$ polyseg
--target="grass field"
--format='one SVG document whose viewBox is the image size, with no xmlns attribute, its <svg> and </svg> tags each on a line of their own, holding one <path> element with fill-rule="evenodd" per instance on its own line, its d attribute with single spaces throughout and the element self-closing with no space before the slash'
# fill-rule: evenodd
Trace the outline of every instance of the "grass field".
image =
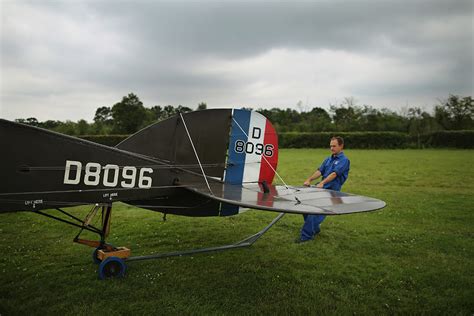
<svg viewBox="0 0 474 316">
<path fill-rule="evenodd" d="M 1 276 L 0 315 L 28 314 L 65 314 L 74 315 L 107 314 L 391 314 L 459 314 L 472 315 L 474 311 L 474 166 L 474 150 L 347 150 L 347 154 L 351 160 L 351 173 L 343 191 L 376 197 L 385 200 L 388 206 L 383 211 L 327 218 L 322 227 L 322 232 L 314 241 L 303 244 L 293 244 L 302 224 L 301 216 L 287 215 L 251 248 L 212 254 L 129 263 L 126 278 L 99 282 L 97 278 L 97 266 L 91 263 L 91 249 L 71 242 L 78 230 L 30 213 L 0 214 L 0 270 Z M 116 245 L 130 246 L 135 255 L 224 244 L 237 241 L 265 226 L 277 213 L 250 211 L 239 216 L 224 218 L 192 218 L 169 216 L 165 223 L 159 214 L 119 204 L 115 208 L 110 242 Z M 299 186 L 328 153 L 327 149 L 303 150 L 280 150 L 279 172 L 288 183 Z M 84 214 L 89 208 L 77 208 L 77 213 Z"/>
</svg>

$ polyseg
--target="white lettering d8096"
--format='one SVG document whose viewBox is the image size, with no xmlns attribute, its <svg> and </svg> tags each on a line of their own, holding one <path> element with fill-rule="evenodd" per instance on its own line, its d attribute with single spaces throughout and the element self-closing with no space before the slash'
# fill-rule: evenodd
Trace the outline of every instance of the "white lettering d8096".
<svg viewBox="0 0 474 316">
<path fill-rule="evenodd" d="M 81 162 L 77 161 L 66 160 L 63 184 L 77 185 L 81 183 L 81 179 L 86 186 L 98 186 L 102 176 L 102 184 L 106 187 L 116 187 L 119 185 L 124 188 L 133 188 L 138 181 L 138 188 L 151 188 L 152 184 L 152 179 L 149 175 L 153 173 L 153 168 L 139 168 L 139 173 L 136 167 L 132 166 L 126 166 L 122 167 L 122 172 L 120 172 L 120 168 L 118 165 L 108 164 L 103 167 L 98 163 L 90 162 L 85 165 L 84 171 L 85 171 L 83 179 L 82 176 L 83 167 Z M 119 181 L 120 174 L 123 181 Z M 137 180 L 137 173 L 139 174 Z"/>
<path fill-rule="evenodd" d="M 271 144 L 267 144 L 265 145 L 261 143 L 256 143 L 255 145 L 252 141 L 245 142 L 242 140 L 237 140 L 234 145 L 234 149 L 236 153 L 244 153 L 251 154 L 255 152 L 255 154 L 260 155 L 264 154 L 263 155 L 268 157 L 272 157 L 273 156 L 274 146 Z"/>
</svg>

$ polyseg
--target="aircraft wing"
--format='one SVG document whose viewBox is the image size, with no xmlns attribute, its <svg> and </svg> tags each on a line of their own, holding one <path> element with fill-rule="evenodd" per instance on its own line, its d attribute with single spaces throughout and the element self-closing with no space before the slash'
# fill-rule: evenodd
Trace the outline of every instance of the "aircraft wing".
<svg viewBox="0 0 474 316">
<path fill-rule="evenodd" d="M 224 203 L 241 207 L 288 213 L 307 214 L 339 215 L 353 213 L 372 211 L 385 207 L 386 203 L 380 200 L 373 198 L 341 192 L 311 187 L 288 187 L 277 185 L 267 185 L 266 194 L 262 184 L 256 183 L 234 184 L 224 183 L 220 183 L 216 181 L 209 181 L 210 190 L 206 183 L 195 183 L 186 186 L 189 190 Z"/>
</svg>

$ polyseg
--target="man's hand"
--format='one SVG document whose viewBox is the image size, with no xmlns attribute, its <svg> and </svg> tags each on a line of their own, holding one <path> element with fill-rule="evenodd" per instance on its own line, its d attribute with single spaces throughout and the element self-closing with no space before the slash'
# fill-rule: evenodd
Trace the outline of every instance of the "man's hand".
<svg viewBox="0 0 474 316">
<path fill-rule="evenodd" d="M 303 185 L 309 187 L 311 185 L 311 181 L 312 181 L 320 177 L 321 175 L 321 171 L 320 173 L 319 169 L 315 171 L 313 175 L 312 175 L 304 181 Z"/>
<path fill-rule="evenodd" d="M 324 184 L 323 182 L 319 182 L 316 186 L 318 188 L 323 188 Z"/>
</svg>

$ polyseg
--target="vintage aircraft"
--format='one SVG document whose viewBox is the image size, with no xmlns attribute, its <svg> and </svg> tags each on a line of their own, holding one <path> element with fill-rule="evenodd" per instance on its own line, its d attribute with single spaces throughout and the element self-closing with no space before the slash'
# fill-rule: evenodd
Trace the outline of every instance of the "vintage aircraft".
<svg viewBox="0 0 474 316">
<path fill-rule="evenodd" d="M 181 114 L 147 127 L 126 139 L 113 148 L 107 146 L 22 124 L 0 119 L 0 148 L 8 149 L 8 153 L 1 156 L 0 172 L 3 180 L 0 184 L 0 212 L 29 211 L 81 228 L 74 241 L 94 248 L 93 259 L 99 265 L 99 278 L 125 275 L 125 261 L 141 260 L 250 246 L 286 213 L 335 215 L 376 210 L 384 207 L 386 203 L 377 199 L 311 187 L 290 187 L 280 178 L 283 185 L 272 185 L 278 161 L 278 146 L 277 135 L 271 123 L 259 113 L 241 109 L 212 109 Z M 231 216 L 249 208 L 270 211 L 281 212 L 270 224 L 257 234 L 232 245 L 155 255 L 132 257 L 128 248 L 109 245 L 105 240 L 109 232 L 112 204 L 118 201 L 166 214 L 190 216 Z M 92 205 L 92 209 L 83 220 L 67 212 L 63 208 L 80 205 Z M 99 241 L 85 240 L 78 237 L 84 230 L 94 232 L 100 236 Z M 93 219 L 100 212 L 102 217 L 101 225 L 93 225 Z"/>
</svg>

